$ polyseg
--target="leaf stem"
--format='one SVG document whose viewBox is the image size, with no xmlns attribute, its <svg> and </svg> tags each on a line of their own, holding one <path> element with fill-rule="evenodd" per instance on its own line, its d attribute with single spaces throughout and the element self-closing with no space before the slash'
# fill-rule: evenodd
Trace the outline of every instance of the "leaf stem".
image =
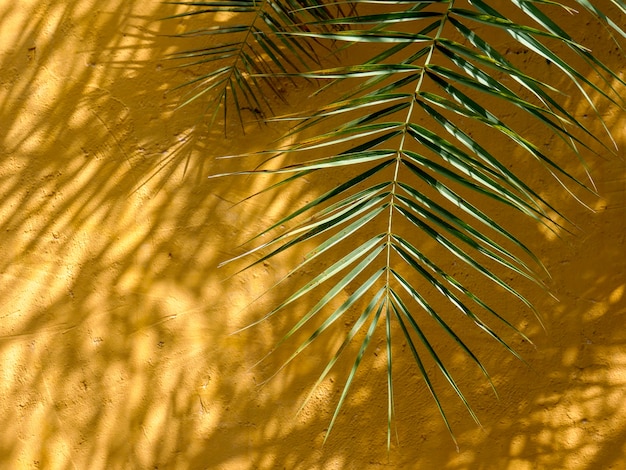
<svg viewBox="0 0 626 470">
<path fill-rule="evenodd" d="M 391 257 L 391 248 L 393 232 L 392 231 L 393 217 L 400 166 L 402 159 L 408 127 L 410 123 L 416 101 L 415 97 L 419 93 L 423 83 L 424 77 L 424 72 L 430 64 L 435 49 L 435 45 L 442 33 L 450 11 L 454 6 L 454 0 L 452 0 L 449 5 L 447 10 L 442 19 L 431 45 L 423 66 L 420 72 L 420 77 L 413 93 L 411 101 L 404 124 L 404 128 L 396 156 L 394 172 L 390 194 L 389 210 L 386 246 L 387 244 L 386 261 L 386 288 L 385 301 L 390 303 Z"/>
</svg>

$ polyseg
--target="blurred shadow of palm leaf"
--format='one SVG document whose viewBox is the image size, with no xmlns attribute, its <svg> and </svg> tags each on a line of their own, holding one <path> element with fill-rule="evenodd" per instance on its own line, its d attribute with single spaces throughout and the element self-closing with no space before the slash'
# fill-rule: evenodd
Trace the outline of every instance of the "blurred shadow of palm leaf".
<svg viewBox="0 0 626 470">
<path fill-rule="evenodd" d="M 514 108 L 561 139 L 584 166 L 583 153 L 612 152 L 608 127 L 605 138 L 596 137 L 562 102 L 559 92 L 548 79 L 512 62 L 493 40 L 485 39 L 500 33 L 541 59 L 568 80 L 569 85 L 602 120 L 594 99 L 598 97 L 623 110 L 625 105 L 617 89 L 626 83 L 583 45 L 576 42 L 557 21 L 557 8 L 575 14 L 574 6 L 585 9 L 605 26 L 606 34 L 619 44 L 626 35 L 621 28 L 626 10 L 621 0 L 612 1 L 613 18 L 586 0 L 570 2 L 511 0 L 519 10 L 515 20 L 503 16 L 492 3 L 480 0 L 454 1 L 365 0 L 352 2 L 307 0 L 217 0 L 208 2 L 171 2 L 190 7 L 177 18 L 203 15 L 208 25 L 180 35 L 219 37 L 210 46 L 173 55 L 185 66 L 202 66 L 202 74 L 180 87 L 191 88 L 182 105 L 206 96 L 212 124 L 221 108 L 227 121 L 231 102 L 243 126 L 241 110 L 247 107 L 296 124 L 286 137 L 293 137 L 306 130 L 311 136 L 261 152 L 266 162 L 258 168 L 228 175 L 284 175 L 283 179 L 261 191 L 278 190 L 314 173 L 341 169 L 351 177 L 294 210 L 249 241 L 278 233 L 234 259 L 257 257 L 244 270 L 315 238 L 317 244 L 291 274 L 323 256 L 342 254 L 255 324 L 262 322 L 306 296 L 318 296 L 320 300 L 286 333 L 280 344 L 291 338 L 316 316 L 326 315 L 288 359 L 287 364 L 349 311 L 360 311 L 314 386 L 320 386 L 349 344 L 359 335 L 359 348 L 334 411 L 326 437 L 333 427 L 366 350 L 377 328 L 383 328 L 386 334 L 388 433 L 389 447 L 394 412 L 391 333 L 395 327 L 408 347 L 451 435 L 452 431 L 424 361 L 432 361 L 477 422 L 475 413 L 423 327 L 417 312 L 425 312 L 492 382 L 484 366 L 442 314 L 441 299 L 514 355 L 520 356 L 484 316 L 528 339 L 512 322 L 500 314 L 416 243 L 416 233 L 435 243 L 439 249 L 532 309 L 531 303 L 501 275 L 499 269 L 540 284 L 544 267 L 528 246 L 479 206 L 492 200 L 554 231 L 567 219 L 506 163 L 511 151 L 494 153 L 489 143 L 472 137 L 472 126 L 486 126 L 493 135 L 501 135 L 540 164 L 573 196 L 572 185 L 593 192 L 593 185 L 577 177 L 501 117 L 503 109 Z M 274 116 L 265 91 L 282 97 L 279 81 L 304 79 L 328 82 L 316 92 L 316 108 L 305 113 Z M 350 92 L 324 101 L 321 93 L 332 85 L 353 80 Z M 346 49 L 360 49 L 349 57 L 370 57 L 365 62 L 336 64 L 337 56 L 348 62 Z M 230 20 L 218 25 L 211 19 L 224 12 L 234 14 Z M 355 246 L 356 234 L 366 231 L 377 233 Z M 601 86 L 586 76 L 589 68 L 600 78 Z M 350 285 L 352 293 L 344 299 L 340 294 Z M 327 291 L 319 297 L 316 289 L 324 284 Z M 276 166 L 278 155 L 289 163 Z M 308 159 L 313 151 L 321 158 Z"/>
</svg>

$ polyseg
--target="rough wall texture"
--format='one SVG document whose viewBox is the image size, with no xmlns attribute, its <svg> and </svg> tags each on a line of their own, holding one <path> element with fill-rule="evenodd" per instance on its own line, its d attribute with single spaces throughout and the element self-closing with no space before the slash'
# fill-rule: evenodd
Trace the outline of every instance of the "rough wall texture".
<svg viewBox="0 0 626 470">
<path fill-rule="evenodd" d="M 279 135 L 281 129 L 250 125 L 245 138 L 222 139 L 219 134 L 190 136 L 202 108 L 195 105 L 175 113 L 167 92 L 186 79 L 189 72 L 171 69 L 163 56 L 178 46 L 164 35 L 179 30 L 180 22 L 155 22 L 178 8 L 150 0 L 0 1 L 0 363 L 0 468 L 318 469 L 347 468 L 519 469 L 544 468 L 589 470 L 626 467 L 626 256 L 626 166 L 620 158 L 595 159 L 590 164 L 601 197 L 588 199 L 595 214 L 559 195 L 556 201 L 582 229 L 559 240 L 531 226 L 526 234 L 550 269 L 558 303 L 536 292 L 536 303 L 548 326 L 545 334 L 526 311 L 517 317 L 537 347 L 516 343 L 530 365 L 520 363 L 496 345 L 484 344 L 478 348 L 494 377 L 501 399 L 491 396 L 484 381 L 451 352 L 449 356 L 481 418 L 483 429 L 477 428 L 451 393 L 442 391 L 461 448 L 458 454 L 424 387 L 409 377 L 399 377 L 396 387 L 399 443 L 386 452 L 385 377 L 375 355 L 326 446 L 321 444 L 339 389 L 329 381 L 302 413 L 295 415 L 334 339 L 313 346 L 312 353 L 261 386 L 291 352 L 280 350 L 259 366 L 253 367 L 272 347 L 289 318 L 230 336 L 276 300 L 270 296 L 244 311 L 246 305 L 281 277 L 287 267 L 272 263 L 229 279 L 230 269 L 217 270 L 218 263 L 237 253 L 236 246 L 288 203 L 290 198 L 272 196 L 232 206 L 254 189 L 255 181 L 207 180 L 205 175 L 225 170 L 229 162 L 213 160 L 213 156 L 254 149 Z M 626 116 L 604 111 L 622 149 L 626 147 Z M 607 43 L 592 26 L 584 34 L 589 46 L 607 52 Z M 509 299 L 495 296 L 501 310 L 520 308 Z M 607 54 L 614 68 L 623 68 L 624 57 Z M 297 104 L 307 93 L 295 90 L 290 99 Z M 305 197 L 311 188 L 303 187 L 289 197 Z M 235 125 L 228 135 L 240 134 Z"/>
</svg>

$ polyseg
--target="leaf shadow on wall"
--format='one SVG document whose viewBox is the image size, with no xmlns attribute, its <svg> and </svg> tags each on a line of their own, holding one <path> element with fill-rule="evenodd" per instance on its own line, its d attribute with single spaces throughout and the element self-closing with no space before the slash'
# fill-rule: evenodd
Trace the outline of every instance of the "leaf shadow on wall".
<svg viewBox="0 0 626 470">
<path fill-rule="evenodd" d="M 285 266 L 269 263 L 226 281 L 229 270 L 217 271 L 218 263 L 237 253 L 236 246 L 262 226 L 289 203 L 316 194 L 315 181 L 295 187 L 287 196 L 274 194 L 233 207 L 260 184 L 250 180 L 205 180 L 206 174 L 228 170 L 230 164 L 212 157 L 262 147 L 281 131 L 249 125 L 247 137 L 224 139 L 212 136 L 187 140 L 203 107 L 199 104 L 171 115 L 167 93 L 185 78 L 163 61 L 172 40 L 151 34 L 176 32 L 177 22 L 153 22 L 174 12 L 173 6 L 140 7 L 140 2 L 107 2 L 80 6 L 54 0 L 18 14 L 8 9 L 0 13 L 0 27 L 23 32 L 9 50 L 2 50 L 0 80 L 0 123 L 5 135 L 0 145 L 0 220 L 5 258 L 0 265 L 0 348 L 3 434 L 0 438 L 0 465 L 51 468 L 356 468 L 386 466 L 441 468 L 504 468 L 509 462 L 544 462 L 558 468 L 602 468 L 619 461 L 626 417 L 609 425 L 620 412 L 624 387 L 623 333 L 616 326 L 624 314 L 623 245 L 624 163 L 603 162 L 597 171 L 598 185 L 607 187 L 606 208 L 591 216 L 568 202 L 565 211 L 591 231 L 573 241 L 548 240 L 533 226 L 529 235 L 556 264 L 551 269 L 561 305 L 537 302 L 546 317 L 549 332 L 545 340 L 531 327 L 538 351 L 520 344 L 531 367 L 527 368 L 499 349 L 481 348 L 502 398 L 485 397 L 487 387 L 453 351 L 442 351 L 442 359 L 457 368 L 487 432 L 478 431 L 449 391 L 440 391 L 462 448 L 457 454 L 425 388 L 400 358 L 397 369 L 397 417 L 401 444 L 386 454 L 386 374 L 373 352 L 358 382 L 358 392 L 346 404 L 335 430 L 324 447 L 322 441 L 349 364 L 344 362 L 302 414 L 295 416 L 324 359 L 332 356 L 343 331 L 336 331 L 266 385 L 260 386 L 293 351 L 283 347 L 258 367 L 252 366 L 268 352 L 289 326 L 315 303 L 307 298 L 275 321 L 237 335 L 229 334 L 268 308 L 292 286 L 301 284 L 310 273 L 291 279 L 281 291 L 260 300 L 251 313 L 239 314 L 246 304 L 285 273 Z M 572 467 L 569 458 L 580 453 L 590 456 Z M 287 254 L 284 265 L 294 265 L 299 253 Z M 469 333 L 469 341 L 480 344 L 483 337 Z"/>
</svg>

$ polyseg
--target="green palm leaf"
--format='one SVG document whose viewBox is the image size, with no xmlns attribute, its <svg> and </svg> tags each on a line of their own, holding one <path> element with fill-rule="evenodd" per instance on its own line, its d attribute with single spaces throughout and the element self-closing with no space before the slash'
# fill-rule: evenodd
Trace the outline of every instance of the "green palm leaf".
<svg viewBox="0 0 626 470">
<path fill-rule="evenodd" d="M 216 81 L 216 72 L 212 70 L 179 86 L 188 90 L 181 101 L 180 108 L 206 95 L 210 96 L 207 106 L 207 114 L 211 116 L 211 124 L 216 120 L 219 109 L 223 108 L 224 118 L 228 118 L 227 111 L 228 95 L 235 101 L 238 118 L 243 123 L 241 112 L 243 108 L 271 113 L 271 105 L 265 94 L 268 89 L 278 98 L 284 99 L 283 92 L 269 77 L 276 73 L 300 72 L 319 62 L 315 48 L 309 43 L 287 33 L 296 33 L 308 21 L 328 21 L 336 16 L 321 2 L 303 0 L 299 2 L 284 0 L 216 0 L 207 2 L 195 1 L 164 2 L 169 4 L 188 6 L 188 11 L 166 18 L 171 19 L 202 16 L 208 25 L 176 35 L 179 39 L 205 37 L 210 40 L 209 45 L 199 49 L 186 50 L 170 55 L 170 59 L 181 63 L 180 67 L 208 66 L 220 71 L 221 80 Z M 218 13 L 238 14 L 237 19 L 246 23 L 218 25 L 211 19 Z M 294 6 L 308 7 L 302 10 Z"/>
<path fill-rule="evenodd" d="M 228 262 L 249 259 L 244 270 L 308 243 L 314 244 L 287 277 L 324 255 L 329 263 L 277 306 L 248 327 L 267 320 L 309 295 L 319 300 L 284 335 L 279 345 L 310 327 L 310 334 L 291 354 L 283 367 L 299 356 L 350 311 L 358 312 L 339 346 L 322 371 L 305 404 L 358 336 L 362 338 L 329 424 L 329 434 L 348 396 L 368 347 L 379 329 L 385 336 L 387 363 L 387 444 L 389 448 L 394 416 L 393 375 L 399 373 L 391 360 L 399 354 L 392 337 L 404 341 L 448 429 L 453 432 L 427 364 L 433 364 L 478 423 L 478 418 L 442 357 L 436 339 L 430 338 L 422 323 L 430 318 L 491 383 L 487 369 L 450 315 L 453 311 L 521 360 L 501 328 L 530 342 L 512 319 L 495 310 L 450 271 L 449 258 L 458 259 L 468 272 L 477 274 L 541 318 L 523 292 L 511 286 L 506 277 L 513 276 L 541 285 L 545 267 L 527 244 L 482 204 L 488 199 L 556 232 L 571 222 L 512 168 L 511 149 L 517 148 L 546 170 L 572 195 L 575 188 L 593 192 L 593 184 L 569 171 L 559 158 L 544 149 L 513 122 L 507 122 L 508 110 L 515 108 L 559 138 L 585 169 L 585 156 L 607 152 L 610 148 L 564 105 L 561 87 L 513 62 L 488 37 L 504 32 L 523 49 L 550 63 L 599 117 L 597 98 L 623 109 L 623 79 L 568 33 L 552 14 L 555 7 L 574 14 L 573 7 L 550 0 L 537 1 L 511 0 L 529 22 L 515 21 L 501 14 L 493 5 L 502 3 L 470 0 L 460 8 L 452 1 L 371 0 L 343 2 L 265 0 L 258 2 L 216 0 L 212 2 L 179 2 L 199 8 L 178 16 L 228 11 L 237 14 L 233 23 L 189 32 L 228 39 L 199 50 L 191 50 L 176 57 L 207 68 L 204 74 L 185 85 L 195 89 L 189 100 L 205 98 L 214 107 L 227 104 L 229 92 L 236 106 L 260 106 L 264 96 L 262 90 L 285 78 L 322 80 L 313 110 L 273 117 L 269 120 L 294 122 L 290 143 L 260 152 L 264 163 L 253 169 L 212 176 L 273 175 L 279 179 L 260 192 L 280 191 L 304 177 L 330 173 L 346 175 L 343 181 L 314 197 L 312 201 L 297 205 L 250 240 L 251 247 Z M 626 14 L 622 1 L 613 0 L 618 17 L 607 16 L 589 1 L 576 1 L 611 31 L 616 41 L 626 36 L 622 28 Z M 472 130 L 481 127 L 511 144 L 504 151 L 475 136 Z M 348 93 L 323 100 L 331 86 L 348 81 L 352 83 Z M 354 48 L 365 60 L 337 65 L 336 59 Z M 314 328 L 309 321 L 323 314 L 325 319 Z M 318 60 L 317 51 L 331 52 L 326 59 Z M 249 15 L 250 21 L 243 25 L 237 15 Z M 422 248 L 429 239 L 436 248 Z M 603 86 L 588 76 L 594 72 Z M 477 24 L 486 33 L 476 34 Z M 297 137 L 306 130 L 308 138 Z"/>
</svg>

